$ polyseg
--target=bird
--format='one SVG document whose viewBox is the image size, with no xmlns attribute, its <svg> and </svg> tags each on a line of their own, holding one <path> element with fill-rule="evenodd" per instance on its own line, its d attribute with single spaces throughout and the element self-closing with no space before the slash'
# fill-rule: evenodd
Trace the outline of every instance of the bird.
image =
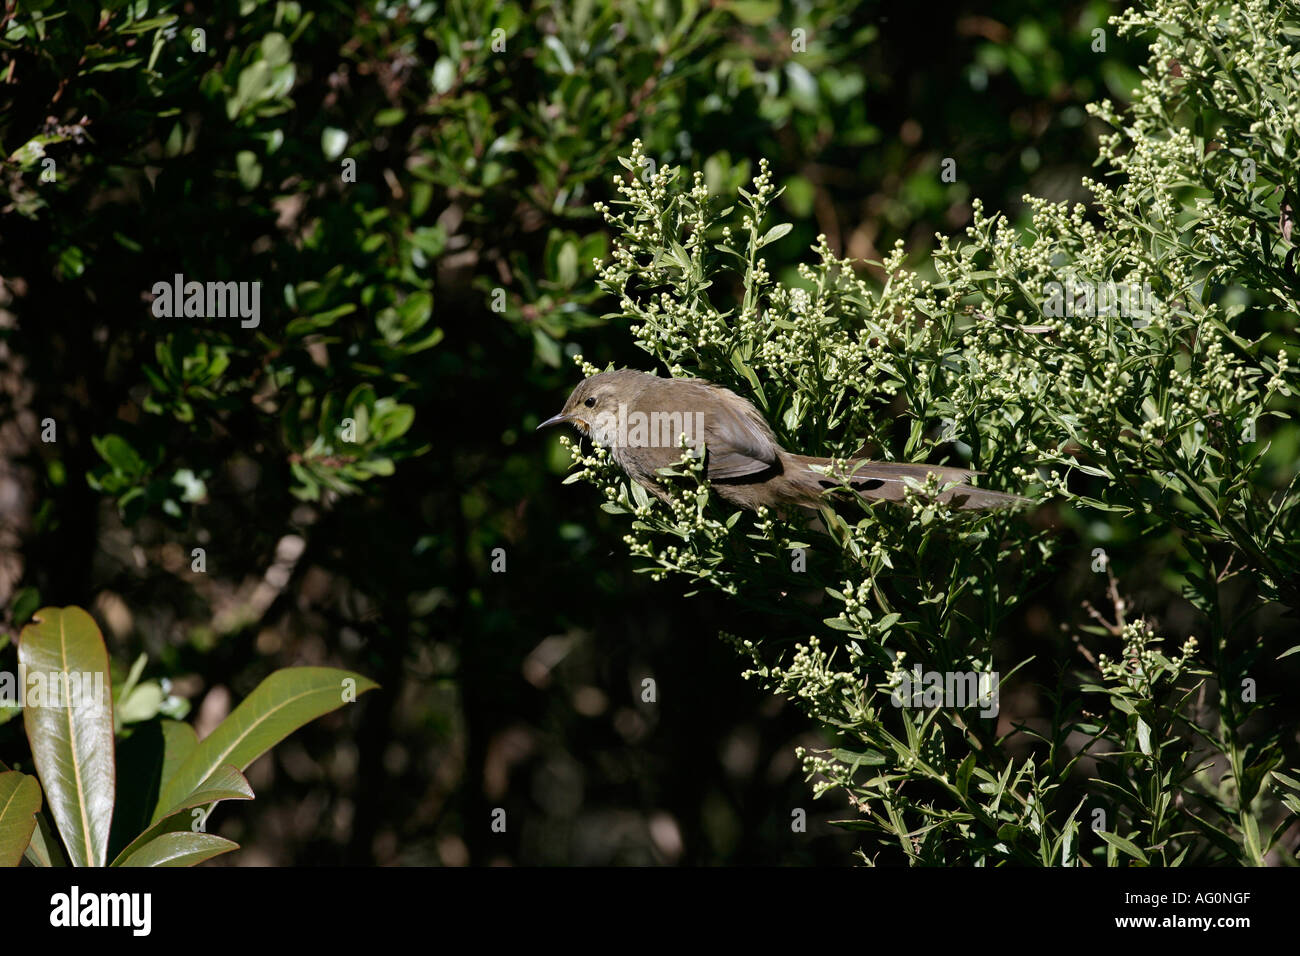
<svg viewBox="0 0 1300 956">
<path fill-rule="evenodd" d="M 565 423 L 609 450 L 614 461 L 630 478 L 663 501 L 671 498 L 657 470 L 676 465 L 682 458 L 683 443 L 705 458 L 705 475 L 714 491 L 728 502 L 754 512 L 762 506 L 782 514 L 821 507 L 826 491 L 847 485 L 866 500 L 903 501 L 908 483 L 922 483 L 933 473 L 943 485 L 936 500 L 957 509 L 976 510 L 1012 507 L 1028 503 L 1030 499 L 967 484 L 977 471 L 924 463 L 885 462 L 854 458 L 840 461 L 794 453 L 783 448 L 754 404 L 726 387 L 699 378 L 666 378 L 632 369 L 617 369 L 594 374 L 578 384 L 559 413 L 540 423 L 537 430 Z"/>
</svg>

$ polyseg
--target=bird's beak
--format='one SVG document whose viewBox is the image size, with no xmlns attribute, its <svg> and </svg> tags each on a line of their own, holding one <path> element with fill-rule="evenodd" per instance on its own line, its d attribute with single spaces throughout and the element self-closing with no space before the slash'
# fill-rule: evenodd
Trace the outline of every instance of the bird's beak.
<svg viewBox="0 0 1300 956">
<path fill-rule="evenodd" d="M 571 416 L 564 413 L 560 413 L 544 421 L 538 425 L 536 430 L 540 430 L 549 426 L 565 423 L 571 421 Z"/>
</svg>

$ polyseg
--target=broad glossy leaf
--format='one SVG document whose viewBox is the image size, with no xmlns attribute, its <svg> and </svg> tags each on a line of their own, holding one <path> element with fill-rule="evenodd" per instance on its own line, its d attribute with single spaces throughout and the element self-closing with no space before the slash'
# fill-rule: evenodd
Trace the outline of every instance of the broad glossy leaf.
<svg viewBox="0 0 1300 956">
<path fill-rule="evenodd" d="M 153 819 L 163 785 L 192 753 L 198 742 L 194 729 L 183 722 L 163 719 L 149 721 L 134 726 L 129 736 L 118 740 L 117 759 L 118 789 L 109 846 L 109 859 L 115 859 L 149 827 Z"/>
<path fill-rule="evenodd" d="M 220 767 L 190 795 L 137 837 L 121 851 L 111 865 L 115 866 L 134 865 L 127 862 L 146 845 L 167 833 L 194 831 L 194 819 L 205 819 L 207 811 L 199 815 L 189 812 L 199 807 L 214 805 L 219 802 L 232 799 L 249 800 L 254 798 L 253 791 L 243 774 L 229 764 Z"/>
<path fill-rule="evenodd" d="M 134 851 L 118 865 L 132 867 L 185 867 L 194 866 L 216 856 L 238 849 L 239 845 L 217 835 L 199 832 L 181 831 L 163 833 Z"/>
<path fill-rule="evenodd" d="M 254 799 L 254 793 L 244 774 L 229 763 L 218 768 L 204 781 L 187 796 L 162 815 L 168 816 L 186 809 L 232 799 Z"/>
<path fill-rule="evenodd" d="M 161 724 L 164 742 L 164 750 L 160 781 L 160 790 L 166 785 L 180 767 L 193 753 L 198 744 L 197 734 L 192 726 L 181 721 L 163 720 Z"/>
<path fill-rule="evenodd" d="M 67 861 L 62 852 L 46 813 L 39 811 L 36 815 L 37 824 L 32 834 L 30 843 L 26 851 L 26 857 L 33 866 L 44 867 L 67 867 Z"/>
<path fill-rule="evenodd" d="M 372 681 L 360 675 L 334 668 L 303 667 L 279 670 L 267 677 L 194 751 L 163 786 L 153 820 L 166 816 L 167 809 L 178 805 L 225 763 L 241 770 L 246 769 L 252 762 L 301 726 L 378 686 Z"/>
<path fill-rule="evenodd" d="M 28 682 L 24 721 L 34 761 L 50 810 L 74 866 L 105 866 L 115 795 L 115 751 L 111 689 L 107 652 L 101 633 L 90 615 L 78 607 L 58 608 L 41 608 L 21 634 L 17 653 Z"/>
<path fill-rule="evenodd" d="M 25 855 L 32 866 L 45 867 L 54 866 L 63 867 L 67 865 L 61 853 L 45 814 L 38 810 L 35 814 L 35 826 L 31 834 L 29 843 L 26 849 Z M 12 769 L 0 760 L 0 773 L 6 773 Z"/>
<path fill-rule="evenodd" d="M 17 771 L 0 772 L 0 867 L 12 867 L 17 866 L 30 842 L 36 823 L 36 815 L 42 803 L 40 786 L 36 778 Z"/>
</svg>

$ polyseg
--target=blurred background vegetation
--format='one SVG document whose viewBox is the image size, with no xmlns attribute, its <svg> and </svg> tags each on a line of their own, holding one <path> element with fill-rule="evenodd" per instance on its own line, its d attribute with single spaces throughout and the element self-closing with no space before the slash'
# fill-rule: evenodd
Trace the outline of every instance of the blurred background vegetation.
<svg viewBox="0 0 1300 956">
<path fill-rule="evenodd" d="M 210 726 L 276 666 L 331 663 L 375 677 L 382 691 L 299 732 L 249 770 L 257 803 L 214 813 L 213 829 L 245 845 L 227 864 L 848 864 L 859 836 L 825 825 L 850 813 L 829 798 L 814 805 L 793 750 L 826 742 L 793 708 L 741 679 L 736 655 L 713 636 L 743 609 L 632 573 L 617 524 L 582 485 L 561 485 L 569 454 L 534 425 L 558 410 L 578 375 L 568 355 L 656 370 L 606 312 L 591 277 L 608 239 L 591 203 L 607 199 L 634 137 L 657 162 L 702 169 L 714 190 L 734 190 L 768 157 L 792 229 L 768 260 L 794 265 L 821 232 L 836 252 L 871 260 L 900 238 L 923 265 L 936 234 L 969 224 L 972 197 L 1019 217 L 1023 193 L 1081 200 L 1098 133 L 1082 104 L 1102 96 L 1124 103 L 1146 50 L 1105 25 L 1118 6 L 1101 0 L 922 4 L 653 0 L 546 2 L 40 2 L 5 1 L 0 28 L 0 597 L 10 633 L 40 604 L 82 604 L 98 618 L 122 674 L 139 654 L 201 729 Z M 187 279 L 262 282 L 261 324 L 153 318 L 150 290 L 179 272 Z M 1105 585 L 1063 572 L 1008 641 L 1044 641 L 1055 610 Z M 0 711 L 0 755 L 23 753 L 22 721 Z M 356 445 L 336 438 L 343 417 L 360 422 Z M 808 833 L 791 832 L 791 811 L 808 809 Z M 658 702 L 641 702 L 643 678 L 657 680 Z M 956 160 L 956 183 L 940 180 L 943 159 Z M 0 669 L 15 669 L 13 646 L 0 646 Z M 506 833 L 490 829 L 495 807 L 507 812 Z"/>
</svg>

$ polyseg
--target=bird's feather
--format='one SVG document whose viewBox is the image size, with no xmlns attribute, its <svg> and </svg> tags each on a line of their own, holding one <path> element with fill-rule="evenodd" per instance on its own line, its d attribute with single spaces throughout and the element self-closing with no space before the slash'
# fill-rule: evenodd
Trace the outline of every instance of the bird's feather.
<svg viewBox="0 0 1300 956">
<path fill-rule="evenodd" d="M 704 411 L 704 435 L 707 451 L 707 475 L 710 480 L 723 480 L 755 475 L 771 469 L 777 464 L 781 450 L 770 428 L 754 407 L 731 392 L 704 381 L 672 380 L 676 390 L 675 401 L 690 407 L 692 394 L 698 401 L 697 407 Z"/>
</svg>

